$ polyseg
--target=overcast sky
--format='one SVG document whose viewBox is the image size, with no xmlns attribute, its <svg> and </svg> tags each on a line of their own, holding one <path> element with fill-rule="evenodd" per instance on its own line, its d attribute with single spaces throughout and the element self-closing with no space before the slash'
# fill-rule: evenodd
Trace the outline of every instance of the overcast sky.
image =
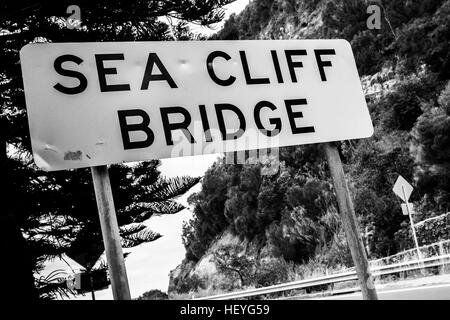
<svg viewBox="0 0 450 320">
<path fill-rule="evenodd" d="M 163 235 L 163 237 L 153 242 L 142 244 L 134 248 L 125 251 L 131 253 L 125 261 L 132 298 L 136 298 L 143 293 L 152 289 L 159 289 L 166 292 L 168 287 L 169 280 L 168 273 L 183 261 L 185 250 L 181 240 L 182 223 L 192 218 L 192 213 L 188 210 L 185 210 L 175 215 L 154 216 L 145 223 L 153 230 Z M 184 175 L 197 176 L 202 176 L 207 169 L 218 158 L 218 154 L 207 155 L 168 159 L 163 160 L 160 170 L 164 176 L 171 177 Z M 66 256 L 66 261 L 70 264 L 70 268 L 65 262 L 60 260 L 56 260 L 49 264 L 43 274 L 47 274 L 52 271 L 58 269 L 62 269 L 69 273 L 72 273 L 71 268 L 76 271 L 81 267 L 75 262 Z M 96 292 L 96 298 L 101 299 L 112 299 L 111 286 L 108 289 Z M 187 198 L 192 193 L 200 190 L 201 186 L 199 183 L 187 193 L 180 198 L 179 202 L 187 206 Z M 90 300 L 92 295 L 88 294 L 84 296 L 79 296 L 73 299 Z"/>
<path fill-rule="evenodd" d="M 194 32 L 202 33 L 208 35 L 210 35 L 220 30 L 223 25 L 225 20 L 232 14 L 241 12 L 250 1 L 248 0 L 238 0 L 226 6 L 225 7 L 225 18 L 220 22 L 216 24 L 214 24 L 209 27 L 200 26 L 196 25 L 190 25 L 191 30 Z"/>
<path fill-rule="evenodd" d="M 184 258 L 185 252 L 181 239 L 182 223 L 192 218 L 192 213 L 188 210 L 184 210 L 176 215 L 153 217 L 145 223 L 154 231 L 164 236 L 154 242 L 143 244 L 128 251 L 132 252 L 125 261 L 132 299 L 136 298 L 145 292 L 155 288 L 167 292 L 169 280 L 169 272 L 179 265 Z M 202 176 L 217 158 L 218 154 L 168 159 L 163 159 L 160 170 L 164 176 L 171 177 L 186 175 L 193 176 Z M 80 266 L 68 257 L 67 260 L 71 267 L 62 261 L 56 260 L 49 264 L 43 274 L 47 274 L 53 270 L 62 269 L 71 274 L 71 268 L 76 270 Z M 250 0 L 238 0 L 225 7 L 225 20 L 233 13 L 238 13 L 244 9 Z M 192 31 L 209 35 L 220 30 L 223 24 L 223 22 L 213 25 L 213 29 L 192 25 Z M 111 287 L 107 289 L 96 292 L 96 299 L 113 299 Z M 178 200 L 187 206 L 186 198 L 192 193 L 201 190 L 199 184 Z M 75 297 L 74 299 L 91 299 L 91 294 Z"/>
</svg>

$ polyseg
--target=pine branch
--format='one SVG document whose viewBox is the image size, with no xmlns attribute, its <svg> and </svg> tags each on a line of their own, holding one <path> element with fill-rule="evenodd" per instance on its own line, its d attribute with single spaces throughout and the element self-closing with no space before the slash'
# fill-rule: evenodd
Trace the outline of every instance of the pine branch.
<svg viewBox="0 0 450 320">
<path fill-rule="evenodd" d="M 164 201 L 175 198 L 185 193 L 199 182 L 202 179 L 199 177 L 192 178 L 194 177 L 182 176 L 184 177 L 168 178 L 160 178 L 157 182 L 152 185 L 145 188 L 146 192 L 141 195 L 137 196 L 135 200 L 139 202 L 149 202 Z"/>
<path fill-rule="evenodd" d="M 159 234 L 148 229 L 146 229 L 141 231 L 121 238 L 122 242 L 122 246 L 125 248 L 131 248 L 141 244 L 157 240 L 159 238 L 163 236 Z"/>
<path fill-rule="evenodd" d="M 120 236 L 123 237 L 128 237 L 134 234 L 146 229 L 147 228 L 145 225 L 141 224 L 135 224 L 133 225 L 129 225 L 120 227 Z"/>
<path fill-rule="evenodd" d="M 75 291 L 68 288 L 65 281 L 66 272 L 62 270 L 56 270 L 45 276 L 41 276 L 35 279 L 35 285 L 38 291 L 39 296 L 41 299 L 48 300 L 50 299 L 53 300 L 57 298 L 69 298 L 76 295 Z"/>
</svg>

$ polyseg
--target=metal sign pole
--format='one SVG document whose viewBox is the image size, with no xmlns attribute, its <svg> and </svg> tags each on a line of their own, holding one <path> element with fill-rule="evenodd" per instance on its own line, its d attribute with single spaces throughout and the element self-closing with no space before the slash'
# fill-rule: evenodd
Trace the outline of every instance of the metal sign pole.
<svg viewBox="0 0 450 320">
<path fill-rule="evenodd" d="M 362 292 L 363 300 L 378 300 L 377 293 L 373 283 L 373 279 L 371 274 L 367 257 L 359 230 L 353 205 L 345 178 L 341 160 L 335 143 L 324 143 L 323 146 L 332 178 L 340 213 L 341 218 L 346 235 L 347 240 L 355 266 Z"/>
<path fill-rule="evenodd" d="M 114 204 L 108 170 L 106 165 L 91 167 L 92 175 L 100 221 L 103 239 L 113 294 L 115 300 L 131 300 L 123 253 L 120 240 L 119 229 Z"/>
<path fill-rule="evenodd" d="M 422 256 L 420 251 L 418 242 L 415 230 L 414 224 L 410 210 L 409 211 L 409 206 L 405 192 L 404 188 L 402 185 L 402 190 L 404 198 L 406 209 L 409 217 L 413 235 L 414 240 L 418 256 L 418 259 L 422 260 Z"/>
</svg>

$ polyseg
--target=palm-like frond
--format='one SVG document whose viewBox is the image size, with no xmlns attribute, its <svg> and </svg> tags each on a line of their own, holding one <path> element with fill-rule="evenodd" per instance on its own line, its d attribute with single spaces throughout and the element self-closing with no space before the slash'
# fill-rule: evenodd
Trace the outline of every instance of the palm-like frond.
<svg viewBox="0 0 450 320">
<path fill-rule="evenodd" d="M 144 226 L 144 229 L 142 229 L 142 225 L 137 226 L 139 227 L 132 226 L 128 228 L 121 236 L 122 246 L 125 248 L 130 248 L 134 247 L 143 243 L 154 241 L 163 236 L 158 233 L 152 231 Z"/>
<path fill-rule="evenodd" d="M 145 202 L 134 203 L 126 208 L 119 213 L 120 219 L 124 224 L 129 223 L 139 223 L 143 222 L 148 219 L 153 215 L 174 214 L 179 212 L 185 208 L 182 204 L 169 200 L 166 201 L 145 203 Z"/>
<path fill-rule="evenodd" d="M 123 237 L 127 237 L 134 234 L 144 230 L 147 228 L 145 225 L 141 224 L 130 224 L 132 225 L 121 226 L 120 229 L 120 236 Z"/>
<path fill-rule="evenodd" d="M 137 203 L 136 205 L 142 209 L 151 213 L 160 215 L 165 214 L 173 214 L 177 213 L 185 208 L 183 205 L 176 202 L 170 200 L 166 200 L 166 201 L 157 202 L 145 203 Z"/>
<path fill-rule="evenodd" d="M 38 257 L 38 262 L 43 262 L 49 260 L 51 261 L 57 257 L 60 257 L 67 250 L 68 246 L 67 244 L 63 245 L 57 242 L 50 239 L 34 237 L 27 239 L 28 246 L 34 255 Z"/>
<path fill-rule="evenodd" d="M 42 276 L 36 279 L 35 280 L 35 285 L 38 291 L 39 295 L 41 299 L 51 299 L 53 300 L 59 297 L 61 299 L 66 298 L 70 298 L 71 296 L 75 296 L 75 292 L 67 287 L 66 282 L 66 273 L 62 270 L 55 270 L 46 276 Z"/>
<path fill-rule="evenodd" d="M 185 193 L 200 181 L 202 179 L 199 177 L 192 178 L 194 177 L 182 176 L 184 177 L 166 178 L 161 178 L 153 184 L 145 187 L 145 191 L 139 195 L 134 199 L 139 202 L 155 202 L 164 201 L 175 198 Z"/>
</svg>

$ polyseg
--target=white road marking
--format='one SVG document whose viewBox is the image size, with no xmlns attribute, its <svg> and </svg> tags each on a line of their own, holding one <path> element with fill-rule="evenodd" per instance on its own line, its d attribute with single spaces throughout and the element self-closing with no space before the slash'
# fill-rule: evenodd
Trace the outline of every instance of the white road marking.
<svg viewBox="0 0 450 320">
<path fill-rule="evenodd" d="M 410 288 L 396 289 L 382 291 L 378 291 L 379 295 L 392 293 L 401 292 L 415 291 L 424 290 L 436 289 L 446 287 L 450 287 L 450 284 L 446 283 L 448 284 L 444 284 L 425 286 L 414 287 Z M 325 297 L 318 299 L 314 299 L 317 300 L 327 300 L 338 299 L 354 297 L 361 297 L 361 292 L 358 293 L 341 295 L 335 296 Z M 450 300 L 450 295 L 449 298 Z"/>
</svg>

